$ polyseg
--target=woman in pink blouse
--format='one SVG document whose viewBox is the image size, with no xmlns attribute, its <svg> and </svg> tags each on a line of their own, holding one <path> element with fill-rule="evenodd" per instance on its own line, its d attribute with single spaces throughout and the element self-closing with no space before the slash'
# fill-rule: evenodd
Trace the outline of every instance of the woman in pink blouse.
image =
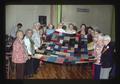
<svg viewBox="0 0 120 84">
<path fill-rule="evenodd" d="M 12 62 L 16 64 L 16 79 L 23 79 L 24 77 L 24 65 L 26 62 L 28 58 L 27 54 L 24 47 L 23 38 L 24 34 L 23 31 L 19 30 L 20 31 L 17 31 L 16 35 L 17 37 L 13 44 L 13 48 L 12 57 Z"/>
</svg>

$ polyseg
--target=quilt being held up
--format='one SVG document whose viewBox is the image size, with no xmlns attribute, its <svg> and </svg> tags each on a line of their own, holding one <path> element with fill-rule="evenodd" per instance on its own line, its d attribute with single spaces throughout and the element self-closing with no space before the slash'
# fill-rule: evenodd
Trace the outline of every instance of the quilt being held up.
<svg viewBox="0 0 120 84">
<path fill-rule="evenodd" d="M 88 47 L 87 36 L 88 35 L 74 34 L 70 34 L 62 33 L 55 31 L 52 36 L 51 39 L 51 40 L 47 46 L 46 50 L 45 48 L 45 54 L 46 52 L 47 56 L 44 56 L 42 59 L 45 61 L 56 63 L 61 63 L 59 64 L 66 63 L 70 63 L 74 64 L 79 63 L 85 61 L 89 62 L 90 60 L 94 58 L 94 56 L 92 56 L 92 53 L 93 49 L 91 48 L 87 48 L 93 44 L 91 42 Z"/>
</svg>

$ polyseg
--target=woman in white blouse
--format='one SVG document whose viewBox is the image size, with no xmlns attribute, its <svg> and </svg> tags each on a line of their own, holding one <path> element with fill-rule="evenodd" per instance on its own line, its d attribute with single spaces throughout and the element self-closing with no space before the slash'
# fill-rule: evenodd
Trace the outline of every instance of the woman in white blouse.
<svg viewBox="0 0 120 84">
<path fill-rule="evenodd" d="M 35 44 L 35 50 L 38 51 L 41 45 L 41 41 L 40 37 L 41 39 L 40 30 L 40 25 L 41 27 L 40 23 L 37 23 L 33 25 L 33 33 L 32 38 Z"/>
<path fill-rule="evenodd" d="M 33 25 L 33 32 L 32 39 L 34 42 L 35 53 L 36 52 L 38 52 L 40 47 L 41 47 L 41 39 L 40 30 L 41 24 L 39 23 L 37 23 Z M 35 59 L 34 57 L 34 73 L 36 74 L 39 66 L 40 60 L 39 59 Z"/>
<path fill-rule="evenodd" d="M 25 65 L 25 75 L 29 77 L 31 77 L 33 75 L 34 69 L 34 58 L 31 58 L 34 56 L 35 52 L 34 45 L 34 41 L 32 39 L 33 32 L 32 29 L 27 29 L 26 32 L 24 39 L 24 41 L 29 58 L 30 57 L 29 61 L 28 59 Z"/>
</svg>

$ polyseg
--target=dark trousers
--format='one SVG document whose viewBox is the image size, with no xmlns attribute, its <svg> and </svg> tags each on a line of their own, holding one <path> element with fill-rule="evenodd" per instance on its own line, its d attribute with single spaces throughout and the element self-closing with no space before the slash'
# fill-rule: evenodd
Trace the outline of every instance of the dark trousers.
<svg viewBox="0 0 120 84">
<path fill-rule="evenodd" d="M 94 75 L 93 79 L 98 80 L 100 79 L 100 73 L 101 65 L 94 64 Z"/>
<path fill-rule="evenodd" d="M 33 74 L 34 70 L 34 63 L 33 65 L 34 60 L 32 58 L 28 60 L 27 61 L 25 64 L 25 72 L 24 73 L 26 76 L 31 75 Z"/>
<path fill-rule="evenodd" d="M 24 65 L 26 64 L 22 63 L 16 63 L 16 79 L 24 79 Z"/>
<path fill-rule="evenodd" d="M 34 69 L 34 73 L 36 73 L 39 66 L 39 64 L 40 60 L 38 59 L 32 58 L 33 60 Z"/>
<path fill-rule="evenodd" d="M 110 72 L 110 77 L 108 78 L 112 79 L 115 78 L 116 66 L 117 65 L 113 64 L 112 69 Z"/>
</svg>

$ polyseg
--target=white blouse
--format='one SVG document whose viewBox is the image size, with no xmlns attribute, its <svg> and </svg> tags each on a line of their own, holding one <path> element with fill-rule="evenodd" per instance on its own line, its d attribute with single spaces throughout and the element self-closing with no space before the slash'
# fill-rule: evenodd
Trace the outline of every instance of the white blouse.
<svg viewBox="0 0 120 84">
<path fill-rule="evenodd" d="M 25 36 L 23 40 L 27 51 L 29 55 L 33 55 L 33 51 L 31 47 L 31 44 L 29 38 Z"/>
<path fill-rule="evenodd" d="M 34 28 L 33 31 L 32 40 L 34 41 L 35 45 L 35 50 L 39 48 L 41 45 L 41 41 L 40 36 L 41 38 L 40 33 L 40 32 L 35 30 Z"/>
</svg>

